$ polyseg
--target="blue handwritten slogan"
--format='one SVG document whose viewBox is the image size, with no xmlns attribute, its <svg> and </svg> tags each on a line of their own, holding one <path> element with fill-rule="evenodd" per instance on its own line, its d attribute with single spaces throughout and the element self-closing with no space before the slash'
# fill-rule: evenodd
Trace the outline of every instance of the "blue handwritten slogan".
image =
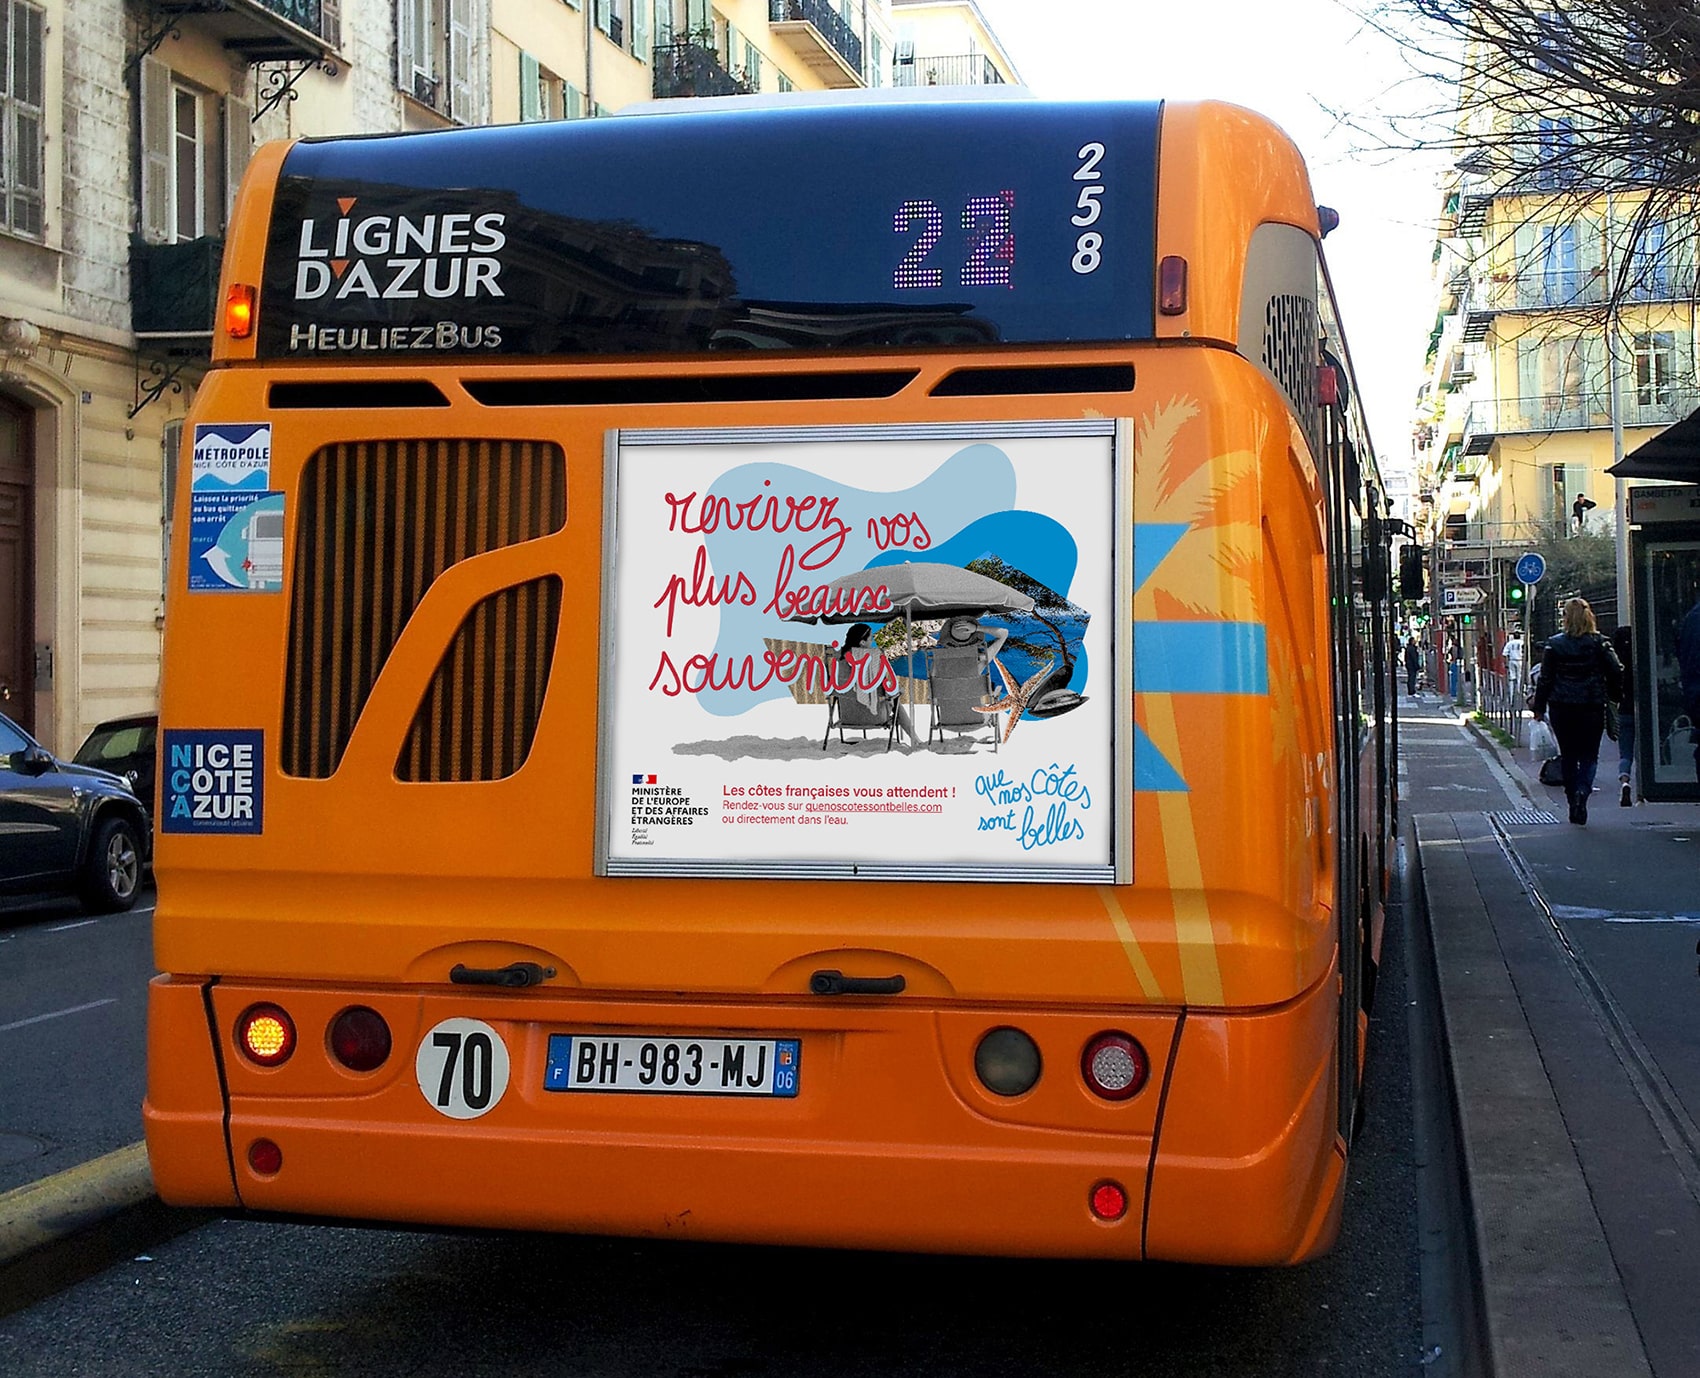
<svg viewBox="0 0 1700 1378">
<path fill-rule="evenodd" d="M 1087 832 L 1080 818 L 1094 805 L 1089 788 L 1076 776 L 1077 766 L 1053 763 L 1012 779 L 1003 769 L 976 775 L 974 787 L 979 806 L 977 831 L 1006 833 L 1017 839 L 1024 852 L 1084 838 Z"/>
</svg>

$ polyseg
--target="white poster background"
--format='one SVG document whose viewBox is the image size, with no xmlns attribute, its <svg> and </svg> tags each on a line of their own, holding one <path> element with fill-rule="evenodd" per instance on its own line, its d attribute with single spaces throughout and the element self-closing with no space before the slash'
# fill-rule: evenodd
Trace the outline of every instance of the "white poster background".
<svg viewBox="0 0 1700 1378">
<path fill-rule="evenodd" d="M 611 445 L 612 570 L 605 607 L 598 865 L 605 874 L 850 875 L 1106 880 L 1115 874 L 1117 581 L 1113 538 L 1118 510 L 1114 425 L 1079 423 L 768 432 L 622 432 Z M 796 664 L 774 657 L 773 642 L 812 643 L 829 664 L 850 623 L 805 624 L 783 614 L 817 605 L 811 592 L 882 557 L 958 566 L 990 554 L 1034 577 L 1088 615 L 1066 620 L 1063 636 L 1077 662 L 1068 688 L 1084 700 L 1046 718 L 1023 716 L 994 752 L 990 732 L 929 742 L 930 707 L 907 707 L 919 745 L 902 736 L 888 752 L 884 733 L 826 736 L 827 704 L 797 702 L 784 681 Z M 1018 683 L 1062 658 L 1007 646 L 1000 657 Z M 993 613 L 980 620 L 986 630 L 1020 621 L 1031 647 L 1052 635 L 1031 620 Z M 891 654 L 924 676 L 924 651 L 905 662 L 900 641 Z M 1005 684 L 994 666 L 992 688 L 1006 698 Z M 891 614 L 866 614 L 876 631 Z M 1011 714 L 995 715 L 1000 738 Z"/>
</svg>

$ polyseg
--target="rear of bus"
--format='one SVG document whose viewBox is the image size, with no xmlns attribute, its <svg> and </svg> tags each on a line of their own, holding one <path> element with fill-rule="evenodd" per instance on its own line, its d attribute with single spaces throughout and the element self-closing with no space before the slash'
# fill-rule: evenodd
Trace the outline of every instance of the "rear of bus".
<svg viewBox="0 0 1700 1378">
<path fill-rule="evenodd" d="M 156 1186 L 168 1202 L 335 1218 L 975 1253 L 1290 1262 L 1332 1243 L 1343 1184 L 1332 725 L 1322 492 L 1316 461 L 1317 217 L 1296 151 L 1262 119 L 1224 105 L 1056 105 L 1013 100 L 708 107 L 631 118 L 266 147 L 248 172 L 225 255 L 226 324 L 187 428 L 166 627 L 159 879 L 146 1127 Z M 968 647 L 969 699 L 944 682 L 947 642 Z"/>
</svg>

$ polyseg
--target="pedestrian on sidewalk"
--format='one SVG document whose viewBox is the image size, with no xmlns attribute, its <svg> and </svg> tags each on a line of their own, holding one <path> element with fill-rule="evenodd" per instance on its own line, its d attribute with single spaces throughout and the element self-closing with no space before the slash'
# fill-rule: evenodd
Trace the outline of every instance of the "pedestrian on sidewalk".
<svg viewBox="0 0 1700 1378">
<path fill-rule="evenodd" d="M 1619 755 L 1620 806 L 1629 808 L 1633 802 L 1631 784 L 1634 753 L 1634 679 L 1631 629 L 1627 623 L 1620 622 L 1614 629 L 1611 639 L 1613 648 L 1622 667 L 1622 696 L 1617 705 L 1617 739 Z"/>
<path fill-rule="evenodd" d="M 1622 701 L 1622 669 L 1611 643 L 1598 633 L 1593 611 L 1584 599 L 1573 598 L 1564 606 L 1564 632 L 1546 642 L 1532 708 L 1535 719 L 1546 719 L 1550 705 L 1551 726 L 1557 740 L 1571 823 L 1587 824 L 1587 800 L 1594 784 L 1607 701 Z"/>
<path fill-rule="evenodd" d="M 1686 614 L 1679 630 L 1677 647 L 1684 712 L 1691 725 L 1690 738 L 1694 745 L 1696 779 L 1700 782 L 1700 595 Z"/>
<path fill-rule="evenodd" d="M 1421 662 L 1421 655 L 1415 634 L 1409 636 L 1405 644 L 1403 654 L 1408 696 L 1414 697 L 1417 692 L 1418 679 Z"/>
</svg>

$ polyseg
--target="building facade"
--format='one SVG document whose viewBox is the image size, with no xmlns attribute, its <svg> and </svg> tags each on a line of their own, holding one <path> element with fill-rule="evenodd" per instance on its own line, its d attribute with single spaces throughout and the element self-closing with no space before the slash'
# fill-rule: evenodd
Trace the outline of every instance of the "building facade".
<svg viewBox="0 0 1700 1378">
<path fill-rule="evenodd" d="M 251 149 L 264 140 L 607 115 L 648 99 L 1016 80 L 1015 69 L 969 0 L 401 0 L 2 0 L 9 61 L 0 77 L 0 694 L 0 707 L 56 751 L 71 752 L 97 721 L 157 707 L 170 514 L 185 416 L 210 355 L 224 232 Z"/>
<path fill-rule="evenodd" d="M 1651 172 L 1624 158 L 1590 155 L 1580 120 L 1541 105 L 1538 92 L 1472 91 L 1467 81 L 1461 92 L 1460 159 L 1444 185 L 1433 258 L 1437 309 L 1415 426 L 1420 517 L 1432 537 L 1518 551 L 1569 532 L 1611 533 L 1615 526 L 1615 485 L 1608 466 L 1700 404 L 1695 375 L 1697 205 L 1656 194 Z"/>
</svg>

